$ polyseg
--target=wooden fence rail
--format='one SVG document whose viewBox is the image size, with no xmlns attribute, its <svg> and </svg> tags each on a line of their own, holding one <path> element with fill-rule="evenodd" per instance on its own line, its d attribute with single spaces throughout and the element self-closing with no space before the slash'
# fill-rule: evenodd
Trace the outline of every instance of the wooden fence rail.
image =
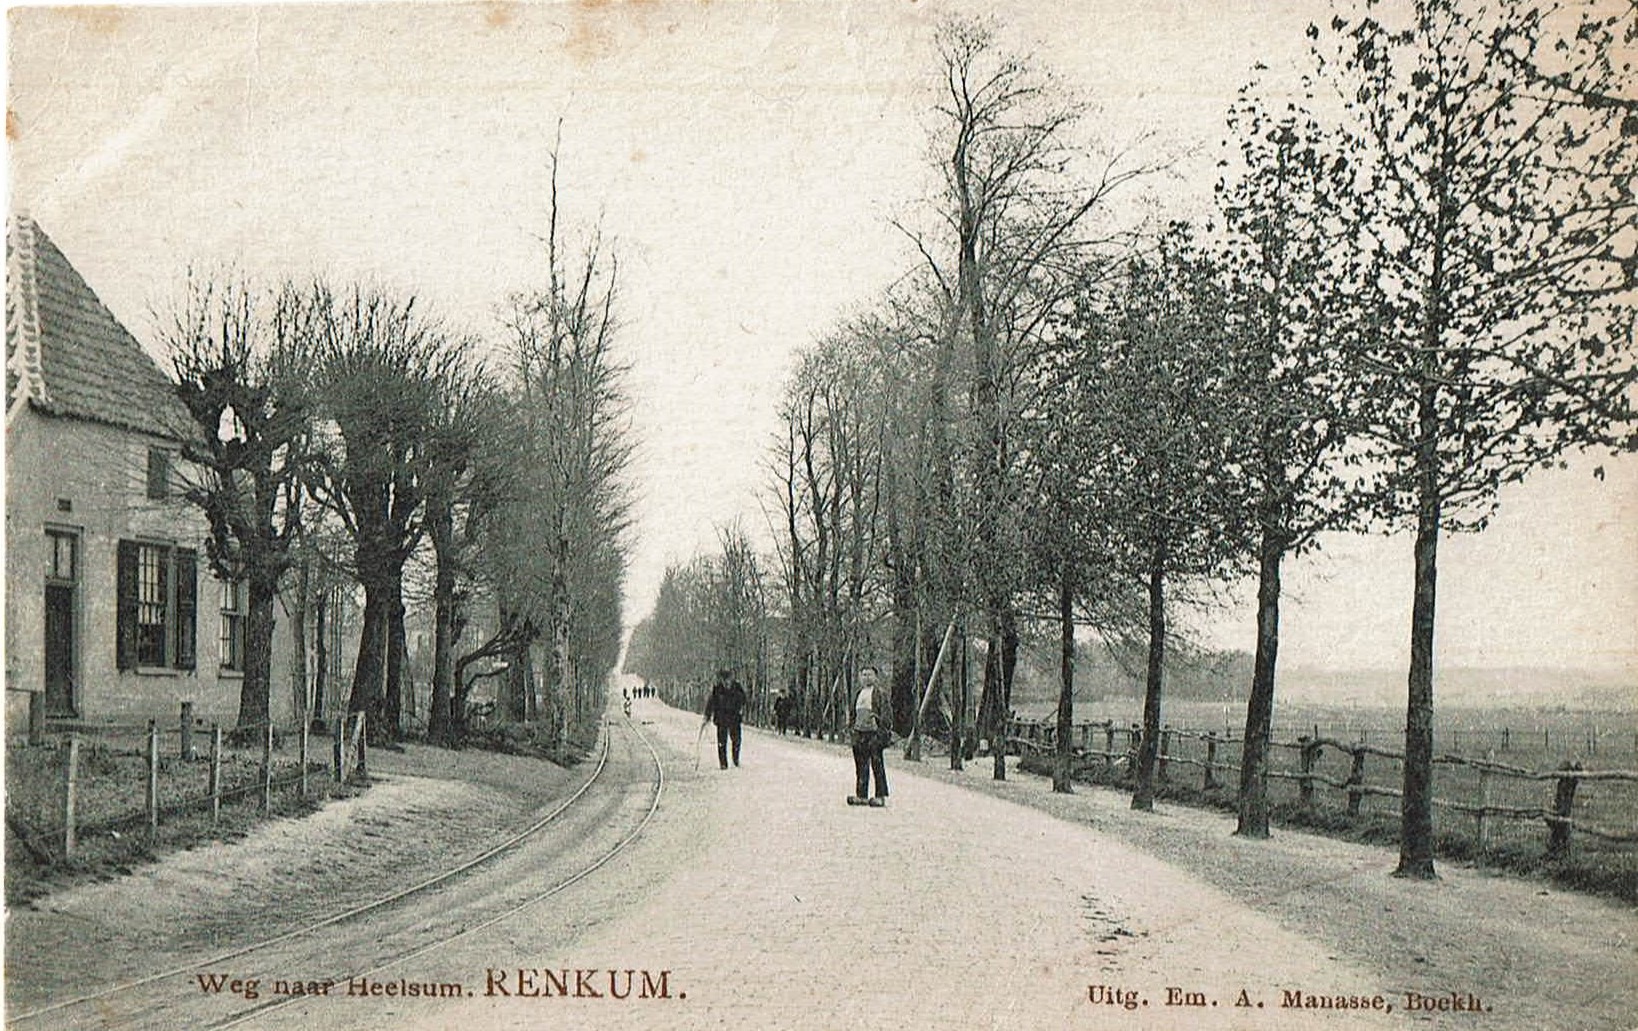
<svg viewBox="0 0 1638 1031">
<path fill-rule="evenodd" d="M 1617 830 L 1572 816 L 1577 789 L 1584 782 L 1638 783 L 1638 770 L 1585 770 L 1579 763 L 1565 762 L 1556 770 L 1544 771 L 1448 753 L 1433 757 L 1435 765 L 1470 768 L 1478 772 L 1479 797 L 1477 804 L 1435 797 L 1433 805 L 1473 817 L 1481 847 L 1489 848 L 1494 818 L 1544 822 L 1547 831 L 1546 854 L 1557 857 L 1568 850 L 1573 831 L 1616 845 L 1638 845 L 1638 831 Z M 1346 793 L 1348 815 L 1358 817 L 1364 797 L 1401 798 L 1402 790 L 1365 782 L 1367 757 L 1403 762 L 1405 753 L 1362 741 L 1351 743 L 1317 735 L 1301 735 L 1294 741 L 1269 741 L 1269 748 L 1297 751 L 1297 770 L 1266 770 L 1267 778 L 1295 782 L 1300 806 L 1313 808 L 1318 786 Z M 1243 743 L 1230 735 L 1166 726 L 1160 733 L 1156 772 L 1157 780 L 1168 782 L 1172 766 L 1200 768 L 1202 790 L 1217 788 L 1220 774 L 1240 774 L 1240 765 L 1218 760 L 1220 746 Z M 1100 768 L 1106 773 L 1133 768 L 1143 729 L 1135 724 L 1123 725 L 1107 720 L 1079 723 L 1071 739 L 1075 773 Z M 1006 727 L 1006 742 L 1016 752 L 1053 753 L 1057 736 L 1055 720 L 1011 720 Z M 1495 778 L 1554 784 L 1552 802 L 1536 806 L 1499 805 L 1490 798 Z M 1348 777 L 1330 776 L 1317 768 L 1326 748 L 1350 757 Z M 1173 753 L 1173 742 L 1192 739 L 1204 742 L 1205 759 Z M 1104 749 L 1090 748 L 1094 733 L 1103 735 Z M 1116 734 L 1124 735 L 1124 749 L 1116 749 Z"/>
</svg>

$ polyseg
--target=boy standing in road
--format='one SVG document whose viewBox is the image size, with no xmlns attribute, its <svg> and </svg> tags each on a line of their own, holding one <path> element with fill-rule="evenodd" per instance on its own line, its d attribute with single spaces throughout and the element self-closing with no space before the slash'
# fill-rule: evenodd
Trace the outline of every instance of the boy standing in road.
<svg viewBox="0 0 1638 1031">
<path fill-rule="evenodd" d="M 746 695 L 742 686 L 731 679 L 731 670 L 720 669 L 707 701 L 704 715 L 706 720 L 715 723 L 717 731 L 719 765 L 724 771 L 728 768 L 730 739 L 732 744 L 732 760 L 735 767 L 740 766 L 740 755 L 743 711 L 746 703 Z"/>
<path fill-rule="evenodd" d="M 879 689 L 879 671 L 873 666 L 864 666 L 859 671 L 858 678 L 861 686 L 855 697 L 849 720 L 856 771 L 856 793 L 846 798 L 849 805 L 885 806 L 888 794 L 883 753 L 890 739 L 890 722 L 887 693 Z M 875 794 L 870 793 L 872 774 L 875 782 Z"/>
</svg>

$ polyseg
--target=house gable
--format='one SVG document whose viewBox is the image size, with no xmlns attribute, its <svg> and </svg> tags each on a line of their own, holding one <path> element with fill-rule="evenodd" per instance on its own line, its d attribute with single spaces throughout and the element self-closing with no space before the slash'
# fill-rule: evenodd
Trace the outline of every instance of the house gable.
<svg viewBox="0 0 1638 1031">
<path fill-rule="evenodd" d="M 24 403 L 47 415 L 76 418 L 172 439 L 187 431 L 187 414 L 176 399 L 170 381 L 37 224 L 25 215 L 13 216 L 8 227 L 7 366 L 7 413 Z"/>
</svg>

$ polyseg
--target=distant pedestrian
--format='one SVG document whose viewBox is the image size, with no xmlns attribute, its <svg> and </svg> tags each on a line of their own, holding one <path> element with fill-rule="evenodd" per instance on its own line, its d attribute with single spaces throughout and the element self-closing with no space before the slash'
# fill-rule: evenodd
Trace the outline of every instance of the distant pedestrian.
<svg viewBox="0 0 1638 1031">
<path fill-rule="evenodd" d="M 704 715 L 706 720 L 715 723 L 717 730 L 718 753 L 720 769 L 727 770 L 729 762 L 729 745 L 731 740 L 733 766 L 738 767 L 740 763 L 743 712 L 746 702 L 746 694 L 744 688 L 732 678 L 732 670 L 722 669 L 717 672 L 717 677 L 707 701 Z"/>
<path fill-rule="evenodd" d="M 774 704 L 774 710 L 778 732 L 782 736 L 786 734 L 792 725 L 795 706 L 795 700 L 793 696 L 787 693 L 781 692 L 776 698 Z"/>
<path fill-rule="evenodd" d="M 891 739 L 888 693 L 879 688 L 880 673 L 873 665 L 859 669 L 858 679 L 860 684 L 849 718 L 856 775 L 856 793 L 846 798 L 849 805 L 885 806 L 889 792 L 885 772 L 884 751 Z M 875 783 L 874 795 L 870 791 L 872 775 Z"/>
</svg>

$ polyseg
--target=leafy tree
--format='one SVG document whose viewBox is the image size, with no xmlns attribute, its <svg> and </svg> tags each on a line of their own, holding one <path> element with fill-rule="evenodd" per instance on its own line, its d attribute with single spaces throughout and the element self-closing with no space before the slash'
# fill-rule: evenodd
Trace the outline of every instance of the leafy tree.
<svg viewBox="0 0 1638 1031">
<path fill-rule="evenodd" d="M 1399 875 L 1432 878 L 1432 732 L 1437 545 L 1443 532 L 1481 529 L 1493 511 L 1498 488 L 1583 446 L 1633 446 L 1634 304 L 1638 275 L 1633 168 L 1638 167 L 1638 126 L 1628 106 L 1610 102 L 1631 92 L 1630 70 L 1614 56 L 1614 40 L 1631 30 L 1631 12 L 1582 3 L 1561 11 L 1533 1 L 1482 9 L 1459 0 L 1417 0 L 1404 20 L 1367 1 L 1356 18 L 1336 17 L 1323 34 L 1334 55 L 1326 67 L 1339 83 L 1368 151 L 1364 209 L 1351 229 L 1366 249 L 1375 328 L 1355 357 L 1392 387 L 1374 430 L 1391 463 L 1377 498 L 1381 516 L 1415 527 L 1414 581 Z"/>
<path fill-rule="evenodd" d="M 1373 457 L 1356 432 L 1371 403 L 1375 375 L 1347 361 L 1351 338 L 1362 330 L 1358 298 L 1363 277 L 1346 228 L 1357 221 L 1355 174 L 1359 164 L 1346 142 L 1326 133 L 1311 114 L 1293 103 L 1271 112 L 1248 86 L 1230 112 L 1227 126 L 1238 149 L 1239 172 L 1218 184 L 1218 204 L 1227 224 L 1220 259 L 1227 306 L 1229 379 L 1225 386 L 1241 399 L 1236 466 L 1244 478 L 1255 520 L 1254 552 L 1258 571 L 1256 657 L 1243 737 L 1237 834 L 1260 838 L 1268 837 L 1267 762 L 1278 651 L 1282 561 L 1315 546 L 1319 533 L 1346 528 L 1360 518 L 1364 496 L 1361 469 Z"/>
<path fill-rule="evenodd" d="M 930 270 L 941 306 L 935 420 L 958 414 L 944 410 L 964 387 L 966 418 L 952 439 L 939 427 L 940 447 L 956 446 L 935 456 L 940 465 L 965 464 L 970 501 L 960 506 L 970 518 L 970 544 L 957 567 L 970 570 L 972 602 L 982 614 L 988 642 L 981 721 L 992 741 L 998 739 L 1009 707 L 1018 643 L 1015 595 L 1022 588 L 1024 542 L 1020 536 L 1015 436 L 1022 402 L 1016 386 L 1047 321 L 1067 295 L 1073 275 L 1099 242 L 1088 226 L 1120 185 L 1151 170 L 1116 156 L 1099 160 L 1073 137 L 1084 110 L 1044 70 L 1000 47 L 992 27 L 980 21 L 949 19 L 939 27 L 938 42 L 942 83 L 932 144 L 944 182 L 936 203 L 943 247 L 911 233 Z M 995 776 L 1004 779 L 1003 749 L 995 749 Z M 947 484 L 959 483 L 952 470 L 943 477 Z"/>
<path fill-rule="evenodd" d="M 1133 256 L 1114 289 L 1087 289 L 1057 330 L 1073 359 L 1065 384 L 1082 434 L 1079 452 L 1096 462 L 1086 473 L 1088 522 L 1100 526 L 1111 567 L 1147 593 L 1148 646 L 1143 729 L 1135 773 L 1133 809 L 1152 809 L 1166 652 L 1168 586 L 1191 580 L 1210 581 L 1230 573 L 1244 538 L 1242 484 L 1229 447 L 1239 403 L 1226 392 L 1222 364 L 1225 303 L 1215 269 L 1183 226 L 1172 226 L 1148 254 Z"/>
</svg>

